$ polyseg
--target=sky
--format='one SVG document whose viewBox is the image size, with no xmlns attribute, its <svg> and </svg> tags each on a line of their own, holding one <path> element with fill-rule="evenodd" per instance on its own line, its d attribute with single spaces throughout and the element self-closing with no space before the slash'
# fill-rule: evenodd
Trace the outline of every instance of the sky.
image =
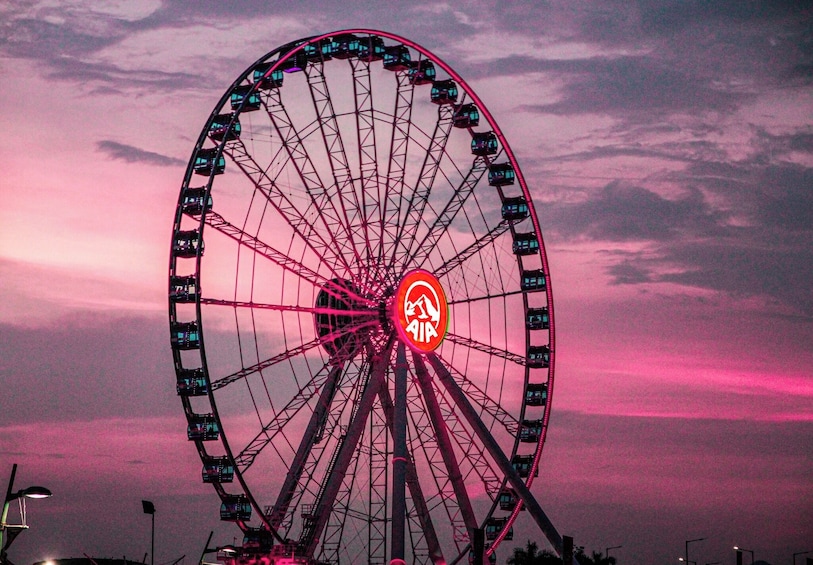
<svg viewBox="0 0 813 565">
<path fill-rule="evenodd" d="M 187 161 L 208 115 L 234 79 L 263 54 L 294 39 L 346 28 L 382 29 L 416 41 L 451 65 L 480 96 L 506 135 L 530 185 L 548 253 L 557 315 L 557 384 L 546 448 L 534 493 L 558 530 L 589 550 L 610 548 L 620 564 L 675 564 L 690 539 L 691 561 L 734 564 L 733 544 L 752 549 L 757 560 L 786 565 L 794 553 L 813 550 L 813 127 L 813 5 L 810 1 L 694 0 L 392 2 L 10 1 L 0 4 L 0 154 L 4 163 L 0 184 L 0 475 L 5 484 L 13 463 L 19 464 L 15 486 L 46 485 L 55 496 L 27 504 L 29 530 L 18 537 L 8 554 L 16 564 L 80 555 L 142 559 L 150 547 L 150 523 L 139 502 L 148 498 L 156 505 L 156 563 L 196 562 L 210 530 L 225 544 L 239 531 L 217 519 L 218 496 L 200 481 L 200 459 L 184 435 L 186 421 L 175 387 L 167 327 L 167 264 L 174 212 Z M 529 523 L 516 528 L 515 545 L 543 537 Z"/>
</svg>

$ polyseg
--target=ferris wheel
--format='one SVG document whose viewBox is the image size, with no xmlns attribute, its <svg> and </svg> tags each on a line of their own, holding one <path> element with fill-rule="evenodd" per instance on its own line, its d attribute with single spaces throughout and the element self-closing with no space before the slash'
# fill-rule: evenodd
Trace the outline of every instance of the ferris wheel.
<svg viewBox="0 0 813 565">
<path fill-rule="evenodd" d="M 356 29 L 309 37 L 276 48 L 247 68 L 222 95 L 199 135 L 183 180 L 173 228 L 169 273 L 169 318 L 177 387 L 188 420 L 187 435 L 202 459 L 202 481 L 212 484 L 221 501 L 220 519 L 235 522 L 243 532 L 242 557 L 261 556 L 271 563 L 472 563 L 477 550 L 493 559 L 498 545 L 511 537 L 516 519 L 534 520 L 558 553 L 563 541 L 529 490 L 537 475 L 550 415 L 555 353 L 552 293 L 542 234 L 529 189 L 503 133 L 477 95 L 452 68 L 420 45 L 387 32 Z"/>
</svg>

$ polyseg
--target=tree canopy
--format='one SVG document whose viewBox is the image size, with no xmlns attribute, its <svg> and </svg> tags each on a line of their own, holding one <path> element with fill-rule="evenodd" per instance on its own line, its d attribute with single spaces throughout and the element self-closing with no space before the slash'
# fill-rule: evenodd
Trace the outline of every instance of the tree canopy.
<svg viewBox="0 0 813 565">
<path fill-rule="evenodd" d="M 525 547 L 519 547 L 514 549 L 511 557 L 509 557 L 506 563 L 509 565 L 562 565 L 562 559 L 552 552 L 548 550 L 539 551 L 538 546 L 535 542 L 528 540 Z"/>
<path fill-rule="evenodd" d="M 562 559 L 554 553 L 548 550 L 544 550 L 540 551 L 537 543 L 528 540 L 525 546 L 514 548 L 513 553 L 506 561 L 507 565 L 563 565 Z M 592 551 L 590 555 L 586 554 L 583 548 L 579 547 L 574 554 L 574 565 L 616 565 L 616 561 L 615 557 L 605 555 L 599 551 Z"/>
</svg>

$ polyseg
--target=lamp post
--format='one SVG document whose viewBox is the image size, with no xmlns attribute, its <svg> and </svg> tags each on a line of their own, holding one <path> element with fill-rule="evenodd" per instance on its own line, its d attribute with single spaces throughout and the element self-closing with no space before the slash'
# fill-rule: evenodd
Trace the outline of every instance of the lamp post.
<svg viewBox="0 0 813 565">
<path fill-rule="evenodd" d="M 743 552 L 747 552 L 751 554 L 751 564 L 753 565 L 755 559 L 754 555 L 754 551 L 736 546 L 732 548 L 737 551 L 740 556 Z M 738 561 L 737 565 L 741 565 L 741 557 Z"/>
<path fill-rule="evenodd" d="M 605 548 L 605 557 L 609 558 L 609 554 L 610 550 L 622 548 L 624 546 L 620 545 L 618 546 L 614 546 Z"/>
<path fill-rule="evenodd" d="M 705 540 L 707 538 L 694 538 L 696 539 L 686 540 L 685 543 L 685 550 L 684 559 L 687 563 L 689 562 L 688 549 L 689 544 L 693 542 L 696 542 Z"/>
<path fill-rule="evenodd" d="M 240 549 L 232 545 L 221 546 L 210 549 L 209 544 L 213 535 L 213 531 L 210 531 L 210 533 L 203 551 L 199 560 L 198 565 L 220 565 L 218 564 L 208 563 L 204 562 L 205 555 L 212 553 L 217 553 L 217 559 L 227 560 L 234 559 L 240 555 Z"/>
<path fill-rule="evenodd" d="M 679 562 L 688 564 L 692 564 L 697 565 L 697 561 L 687 560 L 682 557 L 679 557 L 678 560 Z"/>
<path fill-rule="evenodd" d="M 142 506 L 144 514 L 150 514 L 152 518 L 151 539 L 151 565 L 154 565 L 154 545 L 155 535 L 154 537 L 155 529 L 155 508 L 154 504 L 150 501 L 142 500 Z"/>
<path fill-rule="evenodd" d="M 51 491 L 45 487 L 37 486 L 32 486 L 13 493 L 13 486 L 16 474 L 17 464 L 13 464 L 1 515 L 0 516 L 0 564 L 5 564 L 7 561 L 6 554 L 8 548 L 16 537 L 23 529 L 27 529 L 25 514 L 25 498 L 40 499 L 52 496 Z M 22 524 L 16 525 L 6 524 L 9 508 L 11 501 L 20 499 L 22 519 Z"/>
<path fill-rule="evenodd" d="M 793 560 L 792 565 L 795 565 L 796 563 L 796 557 L 800 555 L 804 555 L 809 553 L 813 553 L 813 550 L 807 550 L 809 551 L 797 552 L 799 553 L 794 553 L 792 557 Z"/>
</svg>

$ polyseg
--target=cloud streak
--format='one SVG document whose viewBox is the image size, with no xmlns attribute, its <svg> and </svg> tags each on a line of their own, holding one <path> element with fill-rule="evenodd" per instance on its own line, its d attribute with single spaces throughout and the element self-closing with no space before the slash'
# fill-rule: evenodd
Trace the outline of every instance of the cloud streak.
<svg viewBox="0 0 813 565">
<path fill-rule="evenodd" d="M 179 159 L 170 157 L 154 152 L 141 149 L 135 147 L 110 140 L 102 140 L 97 143 L 97 147 L 99 151 L 107 155 L 113 159 L 120 160 L 129 163 L 145 163 L 151 165 L 166 167 L 170 166 L 175 167 L 183 166 L 185 162 Z"/>
</svg>

